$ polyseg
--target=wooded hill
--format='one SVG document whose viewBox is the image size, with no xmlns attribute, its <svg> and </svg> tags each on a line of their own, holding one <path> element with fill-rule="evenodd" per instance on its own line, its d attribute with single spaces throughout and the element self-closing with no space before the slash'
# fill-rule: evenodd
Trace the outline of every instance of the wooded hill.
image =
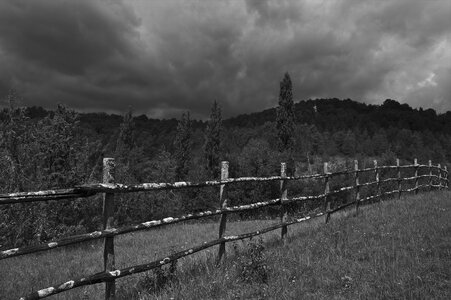
<svg viewBox="0 0 451 300">
<path fill-rule="evenodd" d="M 295 119 L 292 152 L 280 151 L 277 124 L 277 113 L 275 108 L 227 119 L 221 122 L 220 107 L 213 107 L 214 122 L 191 121 L 186 113 L 180 119 L 160 120 L 150 119 L 143 115 L 133 117 L 132 112 L 127 112 L 123 116 L 100 113 L 77 113 L 60 105 L 53 112 L 37 107 L 3 109 L 0 113 L 0 169 L 0 188 L 3 193 L 71 187 L 79 184 L 101 182 L 102 157 L 114 157 L 116 161 L 116 183 L 169 182 L 180 180 L 198 181 L 218 178 L 219 161 L 224 160 L 230 161 L 230 177 L 280 175 L 280 161 L 288 162 L 288 172 L 301 174 L 322 172 L 322 162 L 330 162 L 331 171 L 353 168 L 354 159 L 358 159 L 361 167 L 371 166 L 374 158 L 382 165 L 394 164 L 397 157 L 404 163 L 412 163 L 414 158 L 426 165 L 429 159 L 436 163 L 451 163 L 451 112 L 438 114 L 433 110 L 413 109 L 406 104 L 400 104 L 393 100 L 387 100 L 381 105 L 369 105 L 349 100 L 320 99 L 297 102 L 293 107 Z M 57 202 L 42 202 L 23 207 L 19 205 L 8 205 L 0 208 L 0 248 L 14 247 L 52 240 L 60 236 L 94 231 L 100 228 L 101 196 L 91 201 Z M 121 195 L 116 208 L 117 225 L 131 224 L 183 213 L 217 208 L 217 192 L 213 190 L 192 190 L 185 192 L 161 192 L 144 195 Z M 279 188 L 277 184 L 260 184 L 260 186 L 239 186 L 229 194 L 234 205 L 247 204 L 277 197 Z M 311 184 L 298 188 L 305 194 L 316 194 L 318 186 Z"/>
<path fill-rule="evenodd" d="M 437 161 L 451 161 L 451 111 L 439 115 L 432 109 L 413 109 L 407 104 L 401 104 L 394 100 L 388 99 L 381 105 L 369 105 L 348 99 L 344 100 L 334 98 L 299 101 L 294 106 L 298 138 L 297 144 L 303 154 L 332 156 L 336 155 L 349 156 L 379 156 L 385 153 L 392 153 L 401 158 L 410 158 L 414 155 L 421 159 L 433 159 Z M 224 154 L 230 153 L 232 149 L 242 148 L 248 144 L 251 139 L 261 139 L 272 142 L 270 135 L 261 136 L 276 120 L 276 109 L 272 108 L 259 112 L 238 115 L 223 121 L 224 135 Z M 170 153 L 173 149 L 173 143 L 178 123 L 177 119 L 151 119 L 144 115 L 133 117 L 135 145 L 145 147 L 146 156 L 152 158 L 163 146 Z M 93 139 L 100 139 L 104 145 L 117 136 L 123 119 L 121 115 L 101 113 L 79 113 L 79 120 L 84 135 Z M 204 121 L 192 120 L 194 149 L 200 150 L 203 140 L 203 131 L 207 125 Z M 52 113 L 40 107 L 28 107 L 25 115 L 32 120 L 39 120 Z M 115 150 L 107 147 L 104 154 Z M 3 111 L 0 118 L 5 119 L 5 111 Z"/>
</svg>

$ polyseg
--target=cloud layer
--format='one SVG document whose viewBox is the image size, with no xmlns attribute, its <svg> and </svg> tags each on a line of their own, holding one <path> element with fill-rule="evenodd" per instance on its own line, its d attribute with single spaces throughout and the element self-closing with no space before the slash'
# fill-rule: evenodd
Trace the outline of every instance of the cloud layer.
<svg viewBox="0 0 451 300">
<path fill-rule="evenodd" d="M 287 70 L 291 74 L 296 100 L 321 97 L 349 98 L 368 103 L 380 103 L 388 97 L 413 106 L 432 107 L 441 112 L 451 109 L 451 2 L 447 0 L 409 0 L 273 1 L 135 1 L 1 0 L 0 8 L 0 97 L 5 95 L 9 87 L 15 87 L 23 97 L 23 104 L 51 107 L 60 102 L 79 110 L 121 112 L 132 106 L 135 111 L 154 117 L 179 116 L 182 111 L 190 110 L 195 117 L 207 117 L 212 100 L 220 102 L 227 116 L 273 107 L 277 102 L 279 81 Z"/>
</svg>

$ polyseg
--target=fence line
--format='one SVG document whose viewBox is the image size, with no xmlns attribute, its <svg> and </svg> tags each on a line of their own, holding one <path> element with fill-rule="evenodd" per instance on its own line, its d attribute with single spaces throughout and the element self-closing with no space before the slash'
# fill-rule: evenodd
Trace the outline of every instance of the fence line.
<svg viewBox="0 0 451 300">
<path fill-rule="evenodd" d="M 228 184 L 250 182 L 262 182 L 286 180 L 291 181 L 295 180 L 314 179 L 318 179 L 354 173 L 356 171 L 340 171 L 332 173 L 281 177 L 282 176 L 261 177 L 249 177 L 229 178 L 225 180 L 214 180 L 202 182 L 186 182 L 186 181 L 170 183 L 146 183 L 130 185 L 120 184 L 104 184 L 100 183 L 92 184 L 88 184 L 66 189 L 48 190 L 33 192 L 20 192 L 16 193 L 0 194 L 0 205 L 7 204 L 54 200 L 59 200 L 77 198 L 83 198 L 90 197 L 96 194 L 103 193 L 119 193 L 140 192 L 162 190 L 192 188 L 197 188 L 219 186 L 224 184 Z M 412 168 L 416 165 L 405 165 L 403 166 L 378 166 L 377 169 L 381 170 L 401 168 Z M 419 168 L 430 168 L 435 169 L 444 174 L 448 175 L 447 169 L 436 166 L 418 165 Z M 374 171 L 375 168 L 360 169 L 358 172 L 367 172 Z"/>
<path fill-rule="evenodd" d="M 103 230 L 64 238 L 50 243 L 11 249 L 0 251 L 0 259 L 23 255 L 96 239 L 104 238 L 104 271 L 93 275 L 73 280 L 29 294 L 21 299 L 39 299 L 74 288 L 79 286 L 105 282 L 106 288 L 105 299 L 115 299 L 115 279 L 155 268 L 207 248 L 219 245 L 219 250 L 217 258 L 218 264 L 225 253 L 225 243 L 247 238 L 281 228 L 281 239 L 285 241 L 288 226 L 324 215 L 326 216 L 325 222 L 329 221 L 331 214 L 355 204 L 356 213 L 358 213 L 360 203 L 396 194 L 400 198 L 402 193 L 411 192 L 417 193 L 421 189 L 441 189 L 449 187 L 449 178 L 447 167 L 441 168 L 441 165 L 433 166 L 430 160 L 428 165 L 420 165 L 415 158 L 414 164 L 401 166 L 398 158 L 396 166 L 378 166 L 376 159 L 372 168 L 359 169 L 358 162 L 355 161 L 353 170 L 348 170 L 336 172 L 329 172 L 327 163 L 324 163 L 324 174 L 293 176 L 286 176 L 286 164 L 282 162 L 280 176 L 262 177 L 250 177 L 228 178 L 228 162 L 221 162 L 221 179 L 196 183 L 188 182 L 162 183 L 147 183 L 132 185 L 126 185 L 115 183 L 114 176 L 114 159 L 104 158 L 103 183 L 79 186 L 74 188 L 33 192 L 25 192 L 0 195 L 0 205 L 6 204 L 88 197 L 103 192 Z M 163 259 L 146 264 L 127 268 L 119 270 L 115 269 L 114 242 L 114 236 L 141 230 L 148 230 L 156 227 L 194 219 L 209 217 L 215 215 L 221 215 L 218 239 L 174 254 Z M 114 194 L 119 193 L 200 187 L 219 186 L 220 190 L 219 196 L 220 208 L 215 210 L 188 214 L 177 217 L 169 217 L 159 220 L 155 220 L 129 226 L 113 228 L 114 218 Z M 276 225 L 257 231 L 236 236 L 223 236 L 226 228 L 227 214 L 252 210 L 275 205 L 280 205 L 280 223 Z M 227 185 L 242 182 L 267 182 L 270 181 L 280 181 L 280 198 L 244 205 L 228 207 Z M 288 181 L 299 180 L 303 179 L 324 179 L 324 193 L 314 196 L 287 197 L 287 187 Z M 309 214 L 299 219 L 289 219 L 287 205 L 289 203 L 322 199 L 324 208 L 322 212 Z M 352 185 L 330 190 L 330 179 L 335 176 L 353 175 L 354 181 Z M 354 191 L 354 200 L 331 209 L 332 196 L 347 191 Z M 376 194 L 361 198 L 360 188 L 376 185 Z M 373 172 L 376 180 L 360 183 L 360 174 L 366 172 Z M 398 189 L 385 192 L 380 191 L 383 183 L 397 182 Z M 381 170 L 396 170 L 397 176 L 393 178 L 381 179 Z M 416 174 L 412 177 L 401 177 L 401 169 L 413 168 Z M 414 180 L 414 188 L 402 189 L 402 182 Z M 425 168 L 429 169 L 429 174 L 419 175 L 419 168 Z M 418 184 L 421 178 L 429 178 L 428 184 Z M 439 175 L 433 174 L 433 170 L 437 170 Z M 434 179 L 438 180 L 438 184 L 434 184 Z"/>
</svg>

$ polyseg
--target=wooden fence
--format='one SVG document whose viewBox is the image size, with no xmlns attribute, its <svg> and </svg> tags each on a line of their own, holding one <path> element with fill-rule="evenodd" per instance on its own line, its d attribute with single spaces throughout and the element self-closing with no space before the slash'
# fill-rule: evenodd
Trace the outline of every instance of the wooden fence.
<svg viewBox="0 0 451 300">
<path fill-rule="evenodd" d="M 400 198 L 402 193 L 409 192 L 417 193 L 421 190 L 426 190 L 450 188 L 447 166 L 433 165 L 430 160 L 428 165 L 419 164 L 415 158 L 413 165 L 400 165 L 399 160 L 395 166 L 379 166 L 374 160 L 374 167 L 360 169 L 356 160 L 353 170 L 330 172 L 328 164 L 324 163 L 324 172 L 320 174 L 296 176 L 287 176 L 286 164 L 282 162 L 280 176 L 262 177 L 249 177 L 229 178 L 228 174 L 229 162 L 221 162 L 221 180 L 198 182 L 148 183 L 129 185 L 116 183 L 114 177 L 115 162 L 113 158 L 104 158 L 103 183 L 78 186 L 74 188 L 33 192 L 23 192 L 0 195 L 0 205 L 38 201 L 72 199 L 92 196 L 103 192 L 103 230 L 68 237 L 48 243 L 0 251 L 0 260 L 97 239 L 104 238 L 104 271 L 99 273 L 71 280 L 28 294 L 20 299 L 40 299 L 82 286 L 106 282 L 105 299 L 115 299 L 115 279 L 153 269 L 219 244 L 217 264 L 225 252 L 225 243 L 245 239 L 275 230 L 281 229 L 281 239 L 285 241 L 288 226 L 322 216 L 328 221 L 333 213 L 353 205 L 358 213 L 360 203 L 382 199 L 386 196 L 394 195 Z M 137 231 L 147 230 L 164 225 L 208 217 L 220 214 L 219 235 L 218 239 L 178 252 L 148 263 L 120 269 L 115 269 L 114 236 Z M 177 217 L 169 217 L 114 229 L 114 194 L 119 193 L 208 187 L 219 186 L 219 209 L 187 214 Z M 257 231 L 231 236 L 224 236 L 227 220 L 227 214 L 253 210 L 270 206 L 278 206 L 280 210 L 280 223 Z M 280 198 L 238 206 L 229 206 L 226 193 L 227 185 L 246 182 L 271 182 L 280 181 Z M 288 197 L 287 182 L 301 180 L 323 180 L 323 194 L 311 196 Z M 306 201 L 320 201 L 323 210 L 304 214 L 301 218 L 290 217 L 287 203 L 301 203 Z M 330 181 L 334 176 L 349 175 L 353 176 L 353 184 L 331 190 Z M 347 191 L 354 191 L 352 201 L 333 207 L 332 196 L 342 193 Z M 375 192 L 365 197 L 361 197 L 361 188 L 375 186 Z M 398 176 L 382 179 L 381 170 L 394 170 Z M 402 177 L 402 169 L 411 169 L 415 172 L 413 177 Z M 383 191 L 383 184 L 396 183 L 397 189 Z M 368 178 L 374 176 L 374 180 L 361 183 L 363 173 L 371 174 Z M 413 187 L 402 189 L 402 182 L 413 182 Z M 420 179 L 427 179 L 427 184 L 419 184 Z M 419 175 L 419 169 L 425 169 L 426 174 Z"/>
</svg>

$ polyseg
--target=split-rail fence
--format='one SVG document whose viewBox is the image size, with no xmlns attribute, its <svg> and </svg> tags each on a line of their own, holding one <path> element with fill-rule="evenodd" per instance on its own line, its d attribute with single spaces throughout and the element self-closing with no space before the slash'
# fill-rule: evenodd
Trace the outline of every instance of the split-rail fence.
<svg viewBox="0 0 451 300">
<path fill-rule="evenodd" d="M 82 286 L 105 282 L 105 299 L 115 299 L 115 280 L 122 277 L 158 268 L 166 264 L 173 263 L 179 259 L 219 244 L 217 263 L 219 263 L 225 252 L 225 243 L 245 239 L 273 231 L 281 228 L 281 240 L 286 242 L 287 226 L 299 223 L 322 216 L 328 221 L 332 213 L 351 206 L 358 212 L 360 203 L 377 200 L 390 195 L 400 198 L 402 193 L 410 192 L 417 193 L 421 190 L 444 189 L 450 188 L 447 166 L 433 165 L 430 160 L 428 165 L 418 164 L 417 159 L 410 165 L 400 165 L 399 158 L 395 166 L 379 166 L 375 160 L 373 167 L 360 169 L 356 160 L 353 170 L 330 172 L 328 163 L 324 163 L 324 172 L 319 174 L 296 176 L 287 176 L 286 164 L 282 162 L 280 175 L 268 177 L 248 177 L 228 178 L 228 162 L 221 162 L 221 180 L 198 182 L 150 183 L 127 185 L 114 182 L 115 161 L 111 158 L 105 158 L 103 162 L 103 183 L 85 185 L 64 189 L 13 193 L 0 195 L 0 205 L 41 201 L 83 198 L 103 193 L 103 230 L 67 237 L 48 243 L 11 249 L 0 251 L 0 260 L 97 239 L 104 239 L 104 271 L 65 282 L 30 293 L 20 299 L 40 299 Z M 215 216 L 220 215 L 218 239 L 178 252 L 148 263 L 120 269 L 115 269 L 114 237 L 122 234 L 150 229 L 179 222 Z M 158 220 L 149 221 L 134 225 L 114 228 L 114 194 L 121 193 L 208 187 L 219 186 L 219 209 L 193 213 L 177 217 L 168 217 Z M 230 236 L 224 236 L 227 220 L 227 214 L 253 210 L 271 206 L 278 206 L 280 210 L 280 222 L 275 225 L 252 232 Z M 280 198 L 238 206 L 227 206 L 226 186 L 234 183 L 253 182 L 280 181 Z M 323 180 L 323 194 L 310 196 L 287 197 L 287 182 L 299 180 Z M 286 204 L 303 202 L 304 201 L 320 201 L 322 210 L 304 214 L 301 218 L 290 217 Z M 351 174 L 354 184 L 330 190 L 331 177 Z M 331 208 L 331 196 L 353 190 L 353 201 Z M 375 186 L 375 192 L 365 197 L 360 196 L 361 187 Z M 397 176 L 382 179 L 380 173 L 385 170 L 396 171 Z M 361 183 L 361 173 L 367 173 L 375 180 Z M 395 183 L 397 188 L 383 192 L 382 186 L 388 183 Z M 413 177 L 401 176 L 403 169 L 411 169 L 415 172 Z M 413 187 L 403 189 L 402 184 L 408 180 Z M 419 174 L 419 169 L 426 169 L 424 175 Z M 419 184 L 420 180 L 428 182 L 424 184 Z"/>
</svg>

